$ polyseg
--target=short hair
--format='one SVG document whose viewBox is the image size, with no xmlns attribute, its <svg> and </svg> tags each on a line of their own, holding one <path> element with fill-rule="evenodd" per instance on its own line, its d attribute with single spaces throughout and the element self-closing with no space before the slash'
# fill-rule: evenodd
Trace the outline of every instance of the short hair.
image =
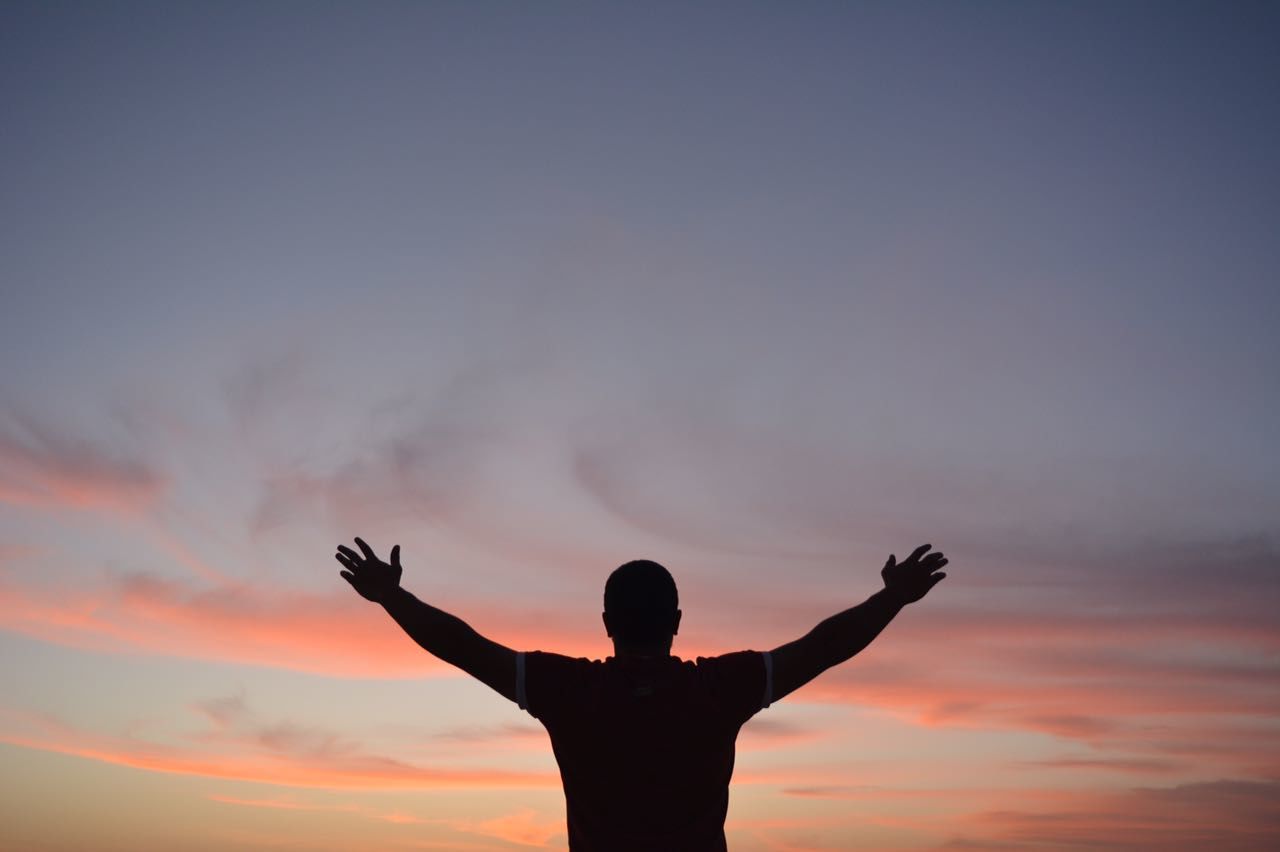
<svg viewBox="0 0 1280 852">
<path fill-rule="evenodd" d="M 604 594 L 604 608 L 609 617 L 611 631 L 616 639 L 631 642 L 654 642 L 668 638 L 674 633 L 676 612 L 678 608 L 678 593 L 674 579 L 664 566 L 649 560 L 633 560 L 622 565 L 613 571 L 606 582 Z"/>
</svg>

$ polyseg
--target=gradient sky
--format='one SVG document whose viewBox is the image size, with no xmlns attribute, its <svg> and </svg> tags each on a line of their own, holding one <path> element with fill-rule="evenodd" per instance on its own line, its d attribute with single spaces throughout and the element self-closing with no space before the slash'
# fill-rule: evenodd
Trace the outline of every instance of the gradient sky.
<svg viewBox="0 0 1280 852">
<path fill-rule="evenodd" d="M 1259 848 L 1280 846 L 1280 334 L 1280 6 L 1274 3 L 6 3 L 0 6 L 0 766 L 0 850 L 564 849 L 563 799 L 546 735 L 530 716 L 427 656 L 339 578 L 333 548 L 359 534 L 383 553 L 401 544 L 407 588 L 509 646 L 602 657 L 611 651 L 598 617 L 607 572 L 632 557 L 661 560 L 678 579 L 685 616 L 676 654 L 775 648 L 877 589 L 882 561 L 927 540 L 950 556 L 949 579 L 860 656 L 760 715 L 744 728 L 727 829 L 735 852 L 841 849 Z"/>
</svg>

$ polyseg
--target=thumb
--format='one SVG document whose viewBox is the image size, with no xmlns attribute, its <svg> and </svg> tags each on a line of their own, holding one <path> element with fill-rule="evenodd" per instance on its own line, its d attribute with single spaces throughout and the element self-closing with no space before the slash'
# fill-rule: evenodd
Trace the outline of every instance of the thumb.
<svg viewBox="0 0 1280 852">
<path fill-rule="evenodd" d="M 886 570 L 888 568 L 894 567 L 896 560 L 895 554 L 890 554 L 890 555 L 885 565 Z"/>
<path fill-rule="evenodd" d="M 390 556 L 390 564 L 396 568 L 400 568 L 399 555 L 400 547 L 397 543 L 392 549 Z"/>
</svg>

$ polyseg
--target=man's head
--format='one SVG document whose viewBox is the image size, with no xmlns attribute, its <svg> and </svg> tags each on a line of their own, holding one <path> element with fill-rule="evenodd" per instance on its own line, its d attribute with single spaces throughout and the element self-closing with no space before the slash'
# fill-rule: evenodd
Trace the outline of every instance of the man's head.
<svg viewBox="0 0 1280 852">
<path fill-rule="evenodd" d="M 618 647 L 647 648 L 670 647 L 671 639 L 678 631 L 681 613 L 678 607 L 678 596 L 674 579 L 662 565 L 649 560 L 634 560 L 623 565 L 612 572 L 605 585 L 603 617 L 607 632 Z"/>
</svg>

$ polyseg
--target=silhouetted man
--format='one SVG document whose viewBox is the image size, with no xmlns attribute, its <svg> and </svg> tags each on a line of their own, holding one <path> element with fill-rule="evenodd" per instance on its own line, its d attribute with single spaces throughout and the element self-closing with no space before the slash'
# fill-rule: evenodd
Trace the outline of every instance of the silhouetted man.
<svg viewBox="0 0 1280 852">
<path fill-rule="evenodd" d="M 687 662 L 669 654 L 681 617 L 675 583 L 665 567 L 647 560 L 630 561 L 613 571 L 605 586 L 603 620 L 616 654 L 602 662 L 542 652 L 516 652 L 483 636 L 456 617 L 422 602 L 400 586 L 399 544 L 391 548 L 390 563 L 382 562 L 361 538 L 354 538 L 363 555 L 340 545 L 335 556 L 347 569 L 339 573 L 365 598 L 379 603 L 418 644 L 439 658 L 466 671 L 541 721 L 550 735 L 566 797 L 569 845 L 571 852 L 724 852 L 724 827 L 737 731 L 752 715 L 865 648 L 905 605 L 919 600 L 944 577 L 945 557 L 925 543 L 899 564 L 892 554 L 881 571 L 885 586 L 862 603 L 823 621 L 806 635 L 770 652 L 743 651 Z"/>
</svg>

